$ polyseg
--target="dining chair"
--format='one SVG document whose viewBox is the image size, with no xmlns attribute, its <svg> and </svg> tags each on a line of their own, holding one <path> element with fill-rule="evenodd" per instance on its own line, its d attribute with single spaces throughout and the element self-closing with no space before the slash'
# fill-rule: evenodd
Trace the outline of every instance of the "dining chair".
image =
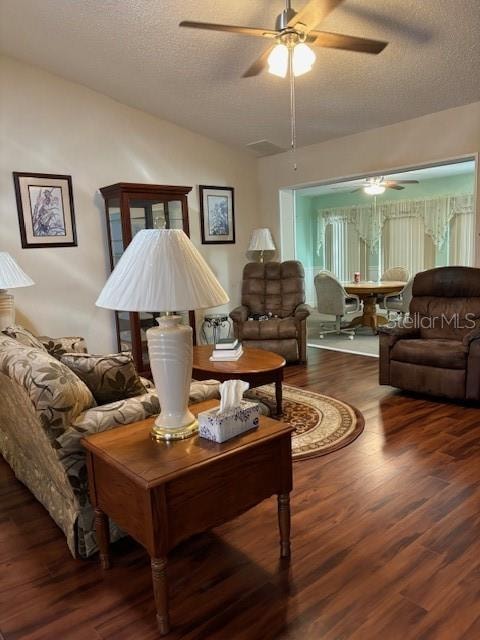
<svg viewBox="0 0 480 640">
<path fill-rule="evenodd" d="M 349 339 L 353 339 L 355 335 L 355 330 L 351 328 L 342 327 L 342 320 L 349 315 L 361 311 L 361 302 L 359 297 L 353 294 L 348 294 L 338 279 L 330 271 L 321 271 L 315 277 L 314 281 L 317 299 L 317 308 L 320 314 L 335 316 L 335 321 L 334 328 L 330 329 L 322 329 L 320 333 L 320 338 L 327 334 L 336 333 L 337 335 L 344 334 L 348 335 Z"/>
<path fill-rule="evenodd" d="M 381 276 L 381 281 L 396 281 L 407 282 L 410 277 L 409 271 L 406 267 L 400 266 L 396 266 L 387 269 Z"/>
<path fill-rule="evenodd" d="M 379 306 L 383 309 L 387 311 L 387 315 L 390 316 L 390 312 L 395 312 L 403 318 L 409 311 L 410 304 L 412 297 L 412 293 L 414 277 L 411 277 L 401 291 L 389 294 L 385 294 Z"/>
<path fill-rule="evenodd" d="M 394 266 L 396 267 L 391 267 L 384 271 L 381 277 L 381 281 L 385 282 L 388 281 L 408 282 L 410 276 L 409 271 L 406 267 L 400 266 Z M 379 294 L 377 297 L 377 303 L 380 308 L 385 308 L 383 305 L 384 298 L 384 294 Z M 397 293 L 393 295 L 399 295 Z"/>
</svg>

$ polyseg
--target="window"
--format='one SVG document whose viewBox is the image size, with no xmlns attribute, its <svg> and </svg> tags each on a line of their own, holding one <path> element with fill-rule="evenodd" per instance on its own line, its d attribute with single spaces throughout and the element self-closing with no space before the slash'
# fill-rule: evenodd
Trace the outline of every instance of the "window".
<svg viewBox="0 0 480 640">
<path fill-rule="evenodd" d="M 311 305 L 315 303 L 313 279 L 321 269 L 332 271 L 340 281 L 351 281 L 354 272 L 360 272 L 362 280 L 378 280 L 386 269 L 397 266 L 407 267 L 411 275 L 426 269 L 450 264 L 473 265 L 475 246 L 475 210 L 474 201 L 475 161 L 463 161 L 457 163 L 420 169 L 379 177 L 387 185 L 393 183 L 393 188 L 387 186 L 382 194 L 370 195 L 364 191 L 365 179 L 295 190 L 295 219 L 296 257 L 302 261 L 306 270 L 307 300 Z"/>
</svg>

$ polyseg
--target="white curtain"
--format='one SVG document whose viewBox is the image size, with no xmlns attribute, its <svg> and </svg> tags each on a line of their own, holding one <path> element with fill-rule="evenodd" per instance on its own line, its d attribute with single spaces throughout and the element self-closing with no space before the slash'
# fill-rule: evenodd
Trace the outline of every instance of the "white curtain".
<svg viewBox="0 0 480 640">
<path fill-rule="evenodd" d="M 387 201 L 374 204 L 326 209 L 319 209 L 317 213 L 317 220 L 318 252 L 321 251 L 324 240 L 326 226 L 337 220 L 345 220 L 356 228 L 360 238 L 364 240 L 371 251 L 377 246 L 383 227 L 387 220 L 394 218 L 413 217 L 422 219 L 424 223 L 425 233 L 431 237 L 435 245 L 439 247 L 443 244 L 447 235 L 450 223 L 455 216 L 463 214 L 474 216 L 474 206 L 472 194 L 453 196 L 441 196 L 434 198 L 425 198 L 412 200 Z"/>
<path fill-rule="evenodd" d="M 424 223 L 421 218 L 411 217 L 390 218 L 385 223 L 382 237 L 383 259 L 383 270 L 399 266 L 405 267 L 409 270 L 410 274 L 414 274 L 425 269 L 425 232 Z"/>
<path fill-rule="evenodd" d="M 454 265 L 461 265 L 470 266 L 474 264 L 475 257 L 474 253 L 475 249 L 475 221 L 473 215 L 466 213 L 462 213 L 455 216 L 451 222 L 449 230 L 448 255 L 449 264 Z"/>
<path fill-rule="evenodd" d="M 336 275 L 337 278 L 342 281 L 351 280 L 354 272 L 361 270 L 362 249 L 364 245 L 361 241 L 357 229 L 345 219 L 338 219 L 333 221 L 327 228 L 326 233 L 328 240 L 326 248 L 325 264 L 327 269 Z"/>
<path fill-rule="evenodd" d="M 314 307 L 317 305 L 316 291 L 314 283 L 315 276 L 321 271 L 323 270 L 323 267 L 316 266 L 314 267 L 304 267 L 305 275 L 305 299 L 306 303 Z"/>
<path fill-rule="evenodd" d="M 474 245 L 475 219 L 473 194 L 451 195 L 411 200 L 387 201 L 375 204 L 374 200 L 368 205 L 321 209 L 317 213 L 317 254 L 324 257 L 325 267 L 332 271 L 342 280 L 350 280 L 354 271 L 359 271 L 364 275 L 369 274 L 378 264 L 378 250 L 381 246 L 383 270 L 393 266 L 406 266 L 412 274 L 439 264 L 474 264 Z"/>
</svg>

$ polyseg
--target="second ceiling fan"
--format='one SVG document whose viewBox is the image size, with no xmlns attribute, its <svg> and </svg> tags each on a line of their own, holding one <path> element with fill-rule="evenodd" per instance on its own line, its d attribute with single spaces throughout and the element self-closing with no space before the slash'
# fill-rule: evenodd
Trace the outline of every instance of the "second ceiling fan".
<svg viewBox="0 0 480 640">
<path fill-rule="evenodd" d="M 403 190 L 405 187 L 401 185 L 408 184 L 419 184 L 419 180 L 387 180 L 382 176 L 374 177 L 366 178 L 365 183 L 361 186 L 351 191 L 350 193 L 355 193 L 362 190 L 369 195 L 379 195 L 385 192 L 386 189 Z"/>
<path fill-rule="evenodd" d="M 274 41 L 249 68 L 242 77 L 255 76 L 262 72 L 268 63 L 270 72 L 285 78 L 290 64 L 292 73 L 297 76 L 309 71 L 315 59 L 315 55 L 309 46 L 332 48 L 378 55 L 389 43 L 354 36 L 315 30 L 316 26 L 344 0 L 310 0 L 298 13 L 292 8 L 290 0 L 286 0 L 286 9 L 277 17 L 274 29 L 228 25 L 202 22 L 182 21 L 179 26 L 184 27 L 233 33 L 270 39 Z"/>
</svg>

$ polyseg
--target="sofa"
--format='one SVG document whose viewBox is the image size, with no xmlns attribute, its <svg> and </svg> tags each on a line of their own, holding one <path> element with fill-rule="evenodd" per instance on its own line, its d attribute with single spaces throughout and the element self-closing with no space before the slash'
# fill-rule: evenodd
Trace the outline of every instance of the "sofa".
<svg viewBox="0 0 480 640">
<path fill-rule="evenodd" d="M 398 325 L 380 327 L 379 382 L 383 385 L 390 385 L 405 390 L 456 400 L 478 402 L 480 398 L 480 269 L 457 266 L 436 268 L 416 274 L 413 284 L 409 315 Z"/>
<path fill-rule="evenodd" d="M 0 333 L 0 452 L 20 481 L 24 483 L 47 510 L 65 535 L 69 549 L 74 557 L 88 557 L 97 550 L 94 528 L 94 514 L 88 497 L 85 455 L 81 440 L 84 436 L 141 420 L 158 413 L 160 409 L 157 395 L 150 381 L 141 378 L 141 394 L 105 404 L 97 404 L 88 387 L 66 366 L 60 361 L 68 352 L 82 354 L 87 352 L 85 341 L 80 338 L 28 338 L 27 344 L 20 341 L 23 337 L 21 332 L 8 336 Z M 218 384 L 215 380 L 191 383 L 190 398 L 191 403 L 218 397 Z M 111 522 L 111 540 L 118 539 L 123 533 Z M 115 382 L 131 389 L 121 375 L 115 378 Z"/>
<path fill-rule="evenodd" d="M 310 312 L 305 302 L 304 268 L 299 261 L 284 261 L 286 262 L 248 263 L 243 269 L 241 306 L 234 309 L 230 314 L 233 324 L 235 336 L 242 342 L 245 347 L 260 348 L 280 354 L 289 362 L 306 362 L 306 320 Z"/>
</svg>

